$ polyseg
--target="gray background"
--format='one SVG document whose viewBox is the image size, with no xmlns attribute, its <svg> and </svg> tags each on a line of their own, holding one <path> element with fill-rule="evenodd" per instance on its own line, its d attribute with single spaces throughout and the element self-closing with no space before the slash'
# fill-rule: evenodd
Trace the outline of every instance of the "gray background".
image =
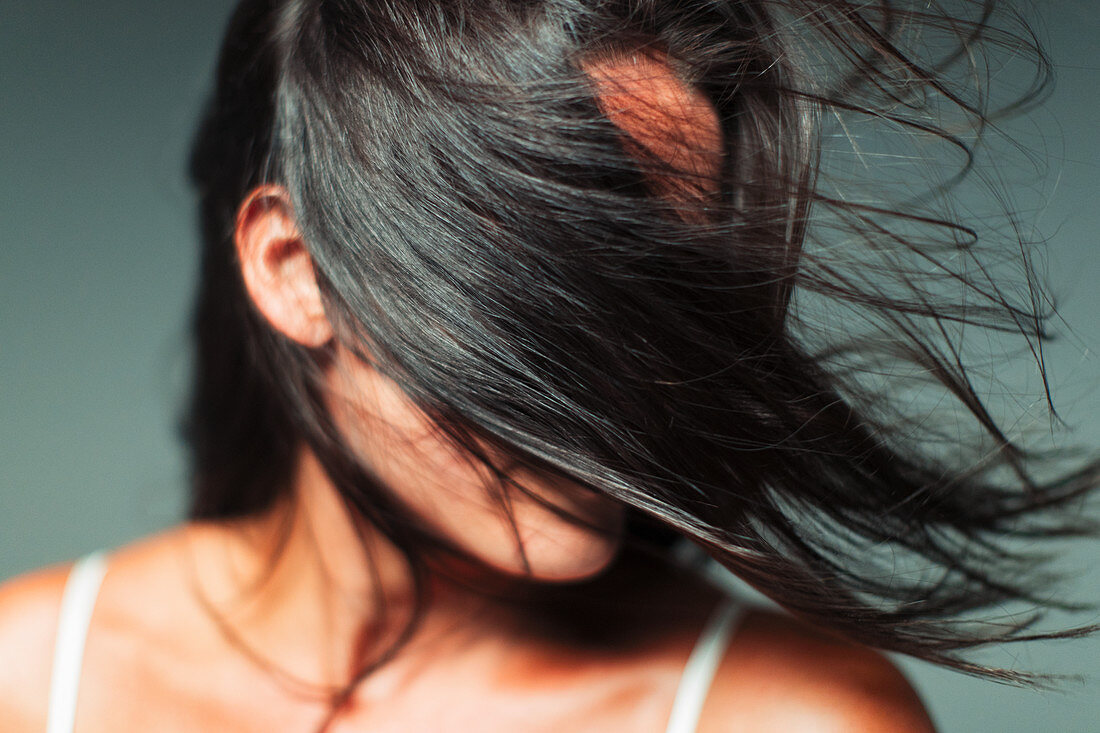
<svg viewBox="0 0 1100 733">
<path fill-rule="evenodd" d="M 175 433 L 176 412 L 186 381 L 185 323 L 196 262 L 190 196 L 183 179 L 184 152 L 209 76 L 229 3 L 209 0 L 170 3 L 126 1 L 74 2 L 0 0 L 0 423 L 0 578 L 126 541 L 175 521 L 183 507 L 183 465 Z M 1046 268 L 1075 334 L 1048 351 L 1057 404 L 1082 441 L 1100 445 L 1100 364 L 1092 352 L 1100 345 L 1097 234 L 1100 230 L 1100 134 L 1095 130 L 1100 112 L 1100 11 L 1090 0 L 1064 0 L 1031 9 L 1058 68 L 1059 86 L 1047 107 L 1021 128 L 1029 136 L 1041 129 L 1051 156 L 1052 175 L 1032 189 L 1047 199 L 1034 219 L 1052 239 Z M 989 657 L 997 662 L 1091 676 L 1056 693 L 1039 693 L 1000 686 L 902 660 L 943 731 L 1100 731 L 1100 639 L 1023 646 Z M 1068 555 L 1078 595 L 1100 600 L 1095 543 L 1079 545 Z"/>
</svg>

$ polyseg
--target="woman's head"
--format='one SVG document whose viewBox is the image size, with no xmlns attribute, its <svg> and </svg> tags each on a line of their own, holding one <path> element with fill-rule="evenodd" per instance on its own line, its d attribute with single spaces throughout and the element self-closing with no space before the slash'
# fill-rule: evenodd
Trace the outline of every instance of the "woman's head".
<svg viewBox="0 0 1100 733">
<path fill-rule="evenodd" d="M 624 506 L 583 485 L 598 477 L 569 475 L 592 437 L 617 451 L 623 430 L 641 433 L 649 416 L 642 410 L 616 426 L 607 406 L 638 401 L 630 390 L 665 376 L 671 385 L 683 368 L 661 354 L 668 364 L 646 374 L 645 355 L 669 340 L 659 295 L 645 291 L 680 262 L 704 266 L 716 242 L 701 230 L 720 208 L 726 141 L 712 98 L 691 82 L 692 67 L 664 51 L 668 44 L 652 19 L 605 36 L 569 24 L 612 22 L 593 7 L 570 18 L 556 17 L 552 5 L 524 8 L 510 2 L 469 7 L 362 3 L 243 4 L 227 41 L 218 98 L 196 147 L 195 172 L 203 191 L 208 242 L 199 339 L 225 339 L 207 349 L 224 377 L 234 365 L 251 372 L 241 380 L 245 392 L 227 405 L 214 395 L 196 396 L 197 411 L 242 410 L 246 401 L 264 423 L 258 434 L 247 436 L 255 458 L 240 450 L 221 463 L 229 475 L 207 470 L 197 502 L 199 514 L 253 510 L 277 494 L 291 445 L 300 439 L 323 454 L 336 445 L 364 464 L 404 508 L 427 506 L 401 486 L 451 484 L 426 504 L 440 510 L 453 493 L 496 515 L 490 532 L 458 511 L 439 512 L 446 538 L 503 533 L 505 522 L 521 538 L 520 567 L 532 560 L 536 577 L 578 577 L 605 565 Z M 286 245 L 241 251 L 241 231 L 257 241 L 275 217 L 286 219 L 270 238 L 299 239 L 305 266 L 294 269 Z M 302 272 L 308 284 L 263 291 L 249 277 L 250 256 L 284 279 Z M 572 548 L 575 562 L 521 557 L 541 542 Z M 205 424 L 254 431 L 239 419 L 204 419 Z M 235 440 L 225 435 L 196 447 L 224 451 Z M 462 467 L 464 477 L 422 454 L 447 453 L 446 465 Z M 498 484 L 495 490 L 456 491 L 456 485 Z M 597 410 L 576 399 L 597 389 Z M 324 324 L 323 335 L 301 312 L 315 312 Z M 303 288 L 316 290 L 294 316 Z M 659 269 L 622 270 L 623 261 Z M 237 257 L 225 240 L 237 231 Z M 614 354 L 623 338 L 633 354 Z"/>
<path fill-rule="evenodd" d="M 603 568 L 621 542 L 640 542 L 637 523 L 647 522 L 687 536 L 791 610 L 867 642 L 965 667 L 949 651 L 972 644 L 976 635 L 941 618 L 1030 594 L 991 535 L 1045 508 L 1053 510 L 1095 483 L 1095 466 L 1039 482 L 1027 468 L 1031 455 L 1006 439 L 967 381 L 926 333 L 954 322 L 1028 330 L 1027 311 L 988 283 L 959 279 L 985 300 L 970 311 L 937 300 L 926 282 L 867 257 L 900 291 L 835 266 L 830 245 L 908 254 L 952 282 L 951 257 L 970 248 L 957 223 L 828 196 L 821 184 L 822 116 L 852 114 L 950 138 L 926 119 L 938 105 L 952 104 L 979 124 L 985 117 L 934 71 L 905 53 L 922 22 L 950 34 L 969 54 L 946 54 L 942 70 L 977 51 L 983 25 L 895 6 L 779 0 L 676 2 L 633 0 L 460 1 L 244 0 L 227 33 L 216 87 L 193 152 L 192 175 L 200 195 L 205 247 L 196 322 L 197 370 L 188 429 L 195 462 L 195 516 L 258 512 L 285 492 L 298 446 L 314 452 L 347 506 L 403 548 L 412 563 L 448 552 L 544 579 L 578 579 Z M 883 333 L 848 332 L 874 370 L 879 358 L 914 365 L 954 396 L 995 446 L 978 466 L 954 465 L 918 440 L 918 429 L 839 367 L 837 342 L 821 349 L 792 316 L 794 286 L 876 314 Z M 881 563 L 894 554 L 944 569 L 943 582 L 886 575 Z M 915 226 L 949 234 L 939 251 L 913 233 Z M 810 228 L 810 207 L 828 226 Z"/>
<path fill-rule="evenodd" d="M 310 254 L 294 216 L 290 193 L 282 186 L 262 184 L 251 191 L 239 208 L 234 237 L 238 261 L 249 297 L 271 327 L 302 347 L 328 350 L 321 387 L 325 404 L 345 444 L 408 509 L 471 555 L 498 569 L 542 579 L 575 580 L 602 569 L 611 560 L 620 538 L 624 506 L 561 475 L 526 468 L 484 441 L 477 447 L 526 491 L 518 491 L 510 484 L 491 490 L 498 477 L 476 456 L 447 438 L 394 380 L 383 375 L 356 352 L 334 340 L 334 328 L 328 320 Z M 603 113 L 632 141 L 684 174 L 683 180 L 653 180 L 654 188 L 670 198 L 688 203 L 695 197 L 716 192 L 722 157 L 722 138 L 716 115 L 705 96 L 677 77 L 665 57 L 642 47 L 622 55 L 588 58 L 581 69 L 595 82 L 594 97 Z"/>
<path fill-rule="evenodd" d="M 496 570 L 543 580 L 575 580 L 600 570 L 609 562 L 618 544 L 622 506 L 559 476 L 533 471 L 498 453 L 492 456 L 492 465 L 501 467 L 505 476 L 523 486 L 524 492 L 504 483 L 475 456 L 455 445 L 396 383 L 337 341 L 325 310 L 313 266 L 285 188 L 267 183 L 254 189 L 240 206 L 234 232 L 234 242 L 245 291 L 270 328 L 299 347 L 326 352 L 314 378 L 325 409 L 344 448 L 355 457 L 402 507 L 465 554 Z M 492 455 L 493 447 L 479 442 L 478 449 Z"/>
</svg>

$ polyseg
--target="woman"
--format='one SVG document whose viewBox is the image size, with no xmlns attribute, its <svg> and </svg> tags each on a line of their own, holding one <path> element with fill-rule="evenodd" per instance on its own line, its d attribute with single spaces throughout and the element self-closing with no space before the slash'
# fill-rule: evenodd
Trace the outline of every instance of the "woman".
<svg viewBox="0 0 1100 733">
<path fill-rule="evenodd" d="M 1010 439 L 976 390 L 958 342 L 964 325 L 1043 339 L 1041 299 L 1017 299 L 981 261 L 968 224 L 931 215 L 951 181 L 889 208 L 852 193 L 882 184 L 883 169 L 864 168 L 842 188 L 834 131 L 868 150 L 853 121 L 970 149 L 992 114 L 967 94 L 966 75 L 988 49 L 1019 40 L 980 13 L 971 21 L 915 7 L 771 0 L 715 2 L 244 0 L 233 18 L 192 160 L 205 246 L 195 322 L 195 383 L 186 426 L 195 480 L 190 522 L 138 544 L 14 580 L 0 592 L 1 657 L 0 720 L 5 730 L 335 730 L 928 731 L 932 726 L 913 690 L 873 646 L 1016 682 L 1025 675 L 968 663 L 963 649 L 1028 637 L 1031 618 L 1001 626 L 965 624 L 968 615 L 1015 601 L 1052 605 L 1009 535 L 1043 537 L 1087 530 L 1072 512 L 1100 475 L 1096 461 L 1074 466 Z M 687 548 L 699 547 L 792 613 L 745 612 L 696 571 Z M 949 413 L 922 406 L 917 385 L 938 387 L 958 408 Z M 964 442 L 959 416 L 971 417 L 974 442 Z"/>
</svg>

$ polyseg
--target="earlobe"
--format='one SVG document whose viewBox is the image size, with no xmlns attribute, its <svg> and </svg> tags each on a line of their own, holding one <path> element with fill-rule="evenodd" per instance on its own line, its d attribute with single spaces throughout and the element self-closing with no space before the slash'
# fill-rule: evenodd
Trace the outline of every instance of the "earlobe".
<svg viewBox="0 0 1100 733">
<path fill-rule="evenodd" d="M 283 187 L 267 184 L 252 190 L 238 209 L 234 234 L 234 240 L 243 279 L 252 302 L 274 328 L 289 338 L 305 346 L 316 348 L 325 345 L 332 337 L 332 328 L 325 314 L 311 259 L 294 217 L 288 193 Z"/>
</svg>

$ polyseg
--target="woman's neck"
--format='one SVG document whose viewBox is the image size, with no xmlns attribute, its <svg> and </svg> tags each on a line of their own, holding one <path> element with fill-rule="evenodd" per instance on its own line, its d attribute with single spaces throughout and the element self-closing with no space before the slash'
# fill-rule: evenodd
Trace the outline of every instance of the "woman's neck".
<svg viewBox="0 0 1100 733">
<path fill-rule="evenodd" d="M 197 586 L 212 617 L 232 643 L 277 669 L 295 670 L 294 678 L 320 689 L 342 687 L 376 655 L 398 642 L 415 609 L 416 591 L 408 565 L 400 550 L 380 532 L 357 526 L 315 456 L 309 450 L 302 450 L 289 496 L 263 515 L 231 523 L 218 547 L 197 554 Z M 508 609 L 436 572 L 429 575 L 424 609 L 413 637 L 403 646 L 402 657 L 439 653 L 441 644 L 484 638 L 501 630 Z"/>
</svg>

